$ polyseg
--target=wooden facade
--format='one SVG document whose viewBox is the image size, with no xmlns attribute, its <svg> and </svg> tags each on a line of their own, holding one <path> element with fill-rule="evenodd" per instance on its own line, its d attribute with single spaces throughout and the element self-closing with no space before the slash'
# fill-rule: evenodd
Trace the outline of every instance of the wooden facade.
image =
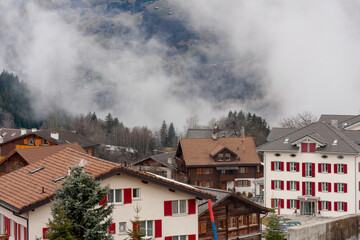
<svg viewBox="0 0 360 240">
<path fill-rule="evenodd" d="M 246 199 L 240 197 L 230 193 L 228 196 L 220 200 L 213 205 L 214 216 L 218 239 L 223 240 L 232 239 L 261 240 L 261 220 L 260 215 L 268 212 L 269 210 Z M 208 209 L 199 215 L 199 240 L 203 240 L 214 239 L 212 227 L 210 219 L 210 215 Z"/>
<path fill-rule="evenodd" d="M 6 162 L 1 163 L 0 166 L 0 176 L 1 176 L 14 171 L 27 165 L 29 164 L 17 153 L 16 153 L 9 158 L 4 161 Z"/>
</svg>

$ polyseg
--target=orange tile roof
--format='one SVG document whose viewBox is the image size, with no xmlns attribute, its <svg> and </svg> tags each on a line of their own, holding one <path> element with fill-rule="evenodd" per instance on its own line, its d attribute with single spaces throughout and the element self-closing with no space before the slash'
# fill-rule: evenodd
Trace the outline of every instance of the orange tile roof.
<svg viewBox="0 0 360 240">
<path fill-rule="evenodd" d="M 67 175 L 69 167 L 78 165 L 82 162 L 84 165 L 84 171 L 99 179 L 107 178 L 119 172 L 135 177 L 146 180 L 193 195 L 200 198 L 206 198 L 215 199 L 215 196 L 208 193 L 169 179 L 165 179 L 154 175 L 145 173 L 94 157 L 70 148 L 67 148 L 46 158 L 0 177 L 0 205 L 19 213 L 23 213 L 33 209 L 43 204 L 48 203 L 53 196 L 55 188 L 60 187 L 63 180 L 58 181 L 54 183 L 54 179 Z M 43 169 L 31 174 L 29 172 L 42 167 Z M 45 193 L 41 193 L 44 186 Z"/>
<path fill-rule="evenodd" d="M 255 144 L 252 137 L 229 137 L 225 138 L 218 138 L 216 141 L 211 138 L 181 139 L 179 145 L 181 148 L 183 154 L 183 158 L 187 166 L 215 165 L 254 164 L 261 164 L 260 159 L 256 151 Z M 215 162 L 213 158 L 209 156 L 215 152 L 219 152 L 223 148 L 225 148 L 236 154 L 240 161 L 227 162 L 225 161 L 219 162 Z"/>
<path fill-rule="evenodd" d="M 17 153 L 26 161 L 30 164 L 32 164 L 49 156 L 54 154 L 67 148 L 70 148 L 83 153 L 88 153 L 77 143 L 72 143 L 68 144 L 59 145 L 47 146 L 41 146 L 34 148 L 16 149 L 9 153 L 5 158 L 0 161 L 0 165 L 4 162 L 9 158 L 16 153 Z"/>
</svg>

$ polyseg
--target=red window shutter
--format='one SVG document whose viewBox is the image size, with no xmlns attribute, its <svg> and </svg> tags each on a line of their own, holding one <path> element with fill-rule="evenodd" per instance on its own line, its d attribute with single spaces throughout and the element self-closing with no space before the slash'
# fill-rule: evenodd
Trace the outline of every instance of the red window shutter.
<svg viewBox="0 0 360 240">
<path fill-rule="evenodd" d="M 287 199 L 287 207 L 289 210 L 290 206 L 290 199 Z"/>
<path fill-rule="evenodd" d="M 337 202 L 334 202 L 334 211 L 338 211 L 337 204 Z"/>
<path fill-rule="evenodd" d="M 305 193 L 305 182 L 302 182 L 302 194 L 304 197 Z"/>
<path fill-rule="evenodd" d="M 275 170 L 274 167 L 274 161 L 272 161 L 271 164 L 271 170 L 274 171 Z"/>
<path fill-rule="evenodd" d="M 321 201 L 318 201 L 318 210 L 322 210 L 322 206 Z"/>
<path fill-rule="evenodd" d="M 334 173 L 337 173 L 337 164 L 334 164 Z"/>
<path fill-rule="evenodd" d="M 49 229 L 47 226 L 47 228 L 43 228 L 43 239 L 48 239 L 46 236 L 47 233 Z"/>
<path fill-rule="evenodd" d="M 316 146 L 316 144 L 314 143 L 310 143 L 309 146 L 310 144 L 309 148 L 310 146 L 309 152 L 315 152 Z"/>
<path fill-rule="evenodd" d="M 290 181 L 287 181 L 287 190 L 290 190 Z"/>
<path fill-rule="evenodd" d="M 309 152 L 307 150 L 308 144 L 306 143 L 302 143 L 301 146 L 301 152 Z"/>
<path fill-rule="evenodd" d="M 18 223 L 14 222 L 14 239 L 17 240 L 18 236 L 17 238 L 17 224 Z"/>
<path fill-rule="evenodd" d="M 271 189 L 274 189 L 274 180 L 271 180 Z"/>
<path fill-rule="evenodd" d="M 331 183 L 327 183 L 328 187 L 328 192 L 331 192 Z"/>
<path fill-rule="evenodd" d="M 321 173 L 321 163 L 318 163 L 318 173 Z"/>
<path fill-rule="evenodd" d="M 282 181 L 280 182 L 281 188 L 281 190 L 284 190 L 284 181 Z"/>
<path fill-rule="evenodd" d="M 321 187 L 322 183 L 320 182 L 318 182 L 318 191 L 321 192 L 322 191 Z"/>
<path fill-rule="evenodd" d="M 347 202 L 344 202 L 344 211 L 347 212 Z"/>
<path fill-rule="evenodd" d="M 190 235 L 188 235 L 188 240 L 196 240 L 196 235 L 194 234 Z"/>
<path fill-rule="evenodd" d="M 337 185 L 337 183 L 334 183 L 334 192 L 338 192 Z"/>
<path fill-rule="evenodd" d="M 297 191 L 301 190 L 300 189 L 300 182 L 298 181 L 297 180 L 296 185 Z"/>
<path fill-rule="evenodd" d="M 24 227 L 24 240 L 27 240 L 27 227 Z"/>
<path fill-rule="evenodd" d="M 315 163 L 312 163 L 312 177 L 315 177 Z"/>
<path fill-rule="evenodd" d="M 101 206 L 107 203 L 107 194 L 104 198 L 99 204 Z"/>
<path fill-rule="evenodd" d="M 297 206 L 295 207 L 298 209 L 300 209 L 300 200 L 297 200 L 296 203 Z"/>
<path fill-rule="evenodd" d="M 344 164 L 344 173 L 347 174 L 347 164 Z"/>
<path fill-rule="evenodd" d="M 300 170 L 300 165 L 297 161 L 296 166 L 296 171 L 299 172 Z"/>
<path fill-rule="evenodd" d="M 287 164 L 287 171 L 290 171 L 290 162 L 287 162 L 286 166 Z"/>
<path fill-rule="evenodd" d="M 271 199 L 271 208 L 274 208 L 275 206 L 275 199 Z"/>
<path fill-rule="evenodd" d="M 196 212 L 196 199 L 189 199 L 188 202 L 188 214 L 195 214 Z"/>
<path fill-rule="evenodd" d="M 326 202 L 328 203 L 328 211 L 331 211 L 331 201 Z"/>
<path fill-rule="evenodd" d="M 18 225 L 18 239 L 21 240 L 21 226 L 23 225 L 19 224 Z"/>
<path fill-rule="evenodd" d="M 11 234 L 10 219 L 4 216 L 5 228 L 5 235 L 6 233 L 9 237 Z"/>
<path fill-rule="evenodd" d="M 331 164 L 327 164 L 328 166 L 328 173 L 331 173 Z"/>
<path fill-rule="evenodd" d="M 155 220 L 155 238 L 162 237 L 162 220 Z"/>
<path fill-rule="evenodd" d="M 164 201 L 164 216 L 172 216 L 172 201 Z"/>
<path fill-rule="evenodd" d="M 113 223 L 109 225 L 108 230 L 108 234 L 115 234 L 116 232 L 115 233 L 116 229 L 115 223 Z"/>
<path fill-rule="evenodd" d="M 284 171 L 284 162 L 280 162 L 280 170 L 283 171 Z"/>
<path fill-rule="evenodd" d="M 130 188 L 126 188 L 128 189 L 124 189 L 124 204 L 128 204 L 132 203 L 132 189 Z"/>
<path fill-rule="evenodd" d="M 360 172 L 360 161 L 358 164 L 358 172 Z"/>
<path fill-rule="evenodd" d="M 315 182 L 312 182 L 312 196 L 315 196 Z"/>
<path fill-rule="evenodd" d="M 137 232 L 140 231 L 140 224 L 133 223 L 133 232 Z"/>
<path fill-rule="evenodd" d="M 302 176 L 305 177 L 306 176 L 305 173 L 305 163 L 302 163 Z"/>
<path fill-rule="evenodd" d="M 280 200 L 281 206 L 281 208 L 284 208 L 284 199 L 282 199 Z"/>
<path fill-rule="evenodd" d="M 345 183 L 344 186 L 344 193 L 347 193 L 347 183 Z"/>
<path fill-rule="evenodd" d="M 166 239 L 164 240 L 172 240 L 172 236 L 168 236 L 164 238 Z"/>
</svg>

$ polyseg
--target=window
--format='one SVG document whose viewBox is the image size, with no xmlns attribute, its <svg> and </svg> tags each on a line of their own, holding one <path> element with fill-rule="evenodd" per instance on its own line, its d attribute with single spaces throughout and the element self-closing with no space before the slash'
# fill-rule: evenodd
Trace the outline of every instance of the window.
<svg viewBox="0 0 360 240">
<path fill-rule="evenodd" d="M 151 220 L 149 221 L 142 221 L 140 225 L 140 231 L 146 234 L 145 238 L 146 237 L 152 237 L 153 235 L 153 221 Z"/>
<path fill-rule="evenodd" d="M 251 217 L 251 222 L 250 220 L 249 218 L 250 224 L 258 224 L 258 217 L 257 213 L 253 213 L 249 216 Z"/>
<path fill-rule="evenodd" d="M 249 186 L 249 181 L 247 180 L 237 180 L 236 182 L 236 186 L 239 187 L 245 187 Z"/>
<path fill-rule="evenodd" d="M 218 157 L 218 161 L 223 161 L 223 154 L 219 154 Z"/>
<path fill-rule="evenodd" d="M 321 201 L 321 210 L 329 210 L 329 201 Z"/>
<path fill-rule="evenodd" d="M 322 165 L 321 163 L 321 173 L 328 173 L 329 171 L 329 169 L 328 164 L 323 163 Z"/>
<path fill-rule="evenodd" d="M 305 195 L 312 195 L 313 191 L 312 193 L 312 182 L 305 182 Z"/>
<path fill-rule="evenodd" d="M 172 213 L 175 214 L 185 214 L 186 212 L 186 202 L 188 201 L 184 200 L 174 200 L 176 201 L 172 201 Z"/>
<path fill-rule="evenodd" d="M 312 163 L 305 163 L 305 176 L 308 177 L 312 177 L 313 170 L 312 167 Z"/>
<path fill-rule="evenodd" d="M 225 155 L 225 159 L 226 161 L 230 161 L 230 153 L 226 153 Z"/>
<path fill-rule="evenodd" d="M 337 202 L 337 210 L 340 211 L 345 211 L 345 207 L 344 204 L 345 206 L 344 202 Z"/>
<path fill-rule="evenodd" d="M 197 168 L 197 174 L 202 174 L 202 168 Z"/>
<path fill-rule="evenodd" d="M 278 208 L 281 204 L 281 199 L 273 199 L 274 201 L 274 208 Z"/>
<path fill-rule="evenodd" d="M 31 138 L 29 138 L 27 144 L 30 145 L 34 145 L 34 140 Z"/>
<path fill-rule="evenodd" d="M 281 162 L 275 161 L 274 164 L 274 170 L 277 171 L 281 171 Z"/>
<path fill-rule="evenodd" d="M 236 228 L 237 226 L 237 218 L 235 216 L 231 216 L 230 219 L 230 228 Z"/>
<path fill-rule="evenodd" d="M 291 199 L 290 202 L 290 206 L 288 206 L 292 209 L 296 209 L 297 207 L 297 200 L 295 199 Z"/>
<path fill-rule="evenodd" d="M 337 166 L 337 173 L 344 173 L 344 164 L 337 164 L 336 168 Z"/>
<path fill-rule="evenodd" d="M 133 195 L 133 199 L 139 199 L 140 197 L 140 189 L 138 188 L 134 188 L 132 189 Z"/>
<path fill-rule="evenodd" d="M 119 233 L 126 233 L 126 222 L 119 222 Z"/>
<path fill-rule="evenodd" d="M 279 180 L 274 180 L 274 189 L 277 190 L 281 190 L 281 181 Z"/>
<path fill-rule="evenodd" d="M 239 227 L 242 226 L 246 226 L 247 224 L 247 216 L 245 215 L 243 215 L 239 217 Z"/>
<path fill-rule="evenodd" d="M 297 170 L 296 164 L 297 166 L 296 162 L 290 162 L 290 171 L 292 172 L 296 172 Z"/>
<path fill-rule="evenodd" d="M 329 190 L 329 186 L 330 184 L 326 182 L 322 182 L 321 185 L 321 192 L 329 192 L 330 188 Z"/>
<path fill-rule="evenodd" d="M 48 145 L 48 141 L 45 139 L 41 139 L 41 145 Z"/>
<path fill-rule="evenodd" d="M 205 222 L 200 222 L 199 225 L 199 233 L 202 234 L 206 233 L 207 223 Z"/>
<path fill-rule="evenodd" d="M 316 144 L 314 143 L 301 143 L 301 152 L 315 152 L 316 148 Z"/>
<path fill-rule="evenodd" d="M 344 183 L 337 183 L 337 192 L 344 192 Z"/>
<path fill-rule="evenodd" d="M 187 238 L 187 236 L 185 235 L 181 235 L 179 236 L 172 236 L 172 240 L 186 240 Z"/>
<path fill-rule="evenodd" d="M 218 228 L 219 229 L 225 229 L 225 220 L 223 219 L 219 220 L 218 221 L 218 226 L 217 224 Z"/>
<path fill-rule="evenodd" d="M 109 200 L 106 202 L 111 203 L 123 203 L 122 194 L 122 189 L 111 189 L 108 194 L 107 199 Z"/>
<path fill-rule="evenodd" d="M 240 167 L 239 170 L 240 173 L 245 173 L 246 171 L 246 167 Z"/>
<path fill-rule="evenodd" d="M 290 189 L 288 190 L 295 191 L 297 190 L 297 181 L 290 181 Z"/>
</svg>

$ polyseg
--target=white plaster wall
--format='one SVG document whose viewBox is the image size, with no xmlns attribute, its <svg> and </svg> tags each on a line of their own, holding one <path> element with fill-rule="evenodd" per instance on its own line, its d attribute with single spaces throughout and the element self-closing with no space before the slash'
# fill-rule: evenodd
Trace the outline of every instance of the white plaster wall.
<svg viewBox="0 0 360 240">
<path fill-rule="evenodd" d="M 320 200 L 324 200 L 331 201 L 332 207 L 332 211 L 326 211 L 324 210 L 320 212 L 321 216 L 325 216 L 334 217 L 349 214 L 354 214 L 358 205 L 359 205 L 360 195 L 358 189 L 359 174 L 357 170 L 357 166 L 355 162 L 355 155 L 349 155 L 341 154 L 345 157 L 341 160 L 336 157 L 340 154 L 303 153 L 299 152 L 295 153 L 297 157 L 290 157 L 291 153 L 279 152 L 282 155 L 278 157 L 274 156 L 276 152 L 265 152 L 264 167 L 265 189 L 265 206 L 271 208 L 271 198 L 277 198 L 284 199 L 284 209 L 280 209 L 282 214 L 290 214 L 294 213 L 294 209 L 287 209 L 287 204 L 286 199 L 296 199 L 300 196 L 302 196 L 302 182 L 307 181 L 315 182 L 315 197 L 320 197 Z M 302 164 L 307 162 L 315 163 L 315 177 L 302 177 Z M 334 201 L 346 201 L 348 204 L 348 208 L 347 212 L 334 211 Z M 334 174 L 334 164 L 338 163 L 343 163 L 347 165 L 348 174 Z M 300 181 L 300 191 L 290 191 L 286 190 L 286 181 Z M 331 192 L 329 193 L 318 192 L 318 182 L 331 182 Z M 318 163 L 331 163 L 331 173 L 325 174 L 318 172 Z M 347 183 L 347 193 L 338 193 L 334 192 L 334 183 L 338 182 L 343 183 Z M 299 162 L 300 166 L 300 172 L 288 172 L 286 166 L 286 162 Z M 271 161 L 280 161 L 284 162 L 284 171 L 271 171 Z M 271 190 L 271 180 L 280 180 L 284 181 L 284 190 Z M 328 155 L 326 159 L 321 158 L 322 155 Z"/>
<path fill-rule="evenodd" d="M 255 178 L 245 178 L 247 179 L 240 178 L 236 178 L 235 181 L 240 180 L 249 180 L 251 181 L 251 185 L 250 186 L 240 187 L 235 187 L 235 192 L 239 192 L 241 193 L 245 191 L 246 193 L 250 192 L 254 194 L 255 196 L 255 185 L 253 184 L 253 180 L 255 180 Z"/>
<path fill-rule="evenodd" d="M 42 240 L 43 228 L 47 227 L 46 223 L 47 225 L 48 220 L 51 216 L 51 203 L 47 204 L 37 208 L 33 211 L 29 211 L 28 220 L 29 218 L 29 240 L 36 239 L 36 237 L 40 237 Z"/>
<path fill-rule="evenodd" d="M 27 227 L 27 221 L 23 218 L 22 217 L 27 217 L 27 214 L 25 214 L 20 217 L 13 214 L 13 212 L 6 209 L 2 207 L 0 207 L 1 221 L 0 219 L 1 224 L 0 231 L 1 234 L 5 234 L 4 223 L 4 216 L 5 216 L 10 219 L 11 219 L 11 227 L 12 231 L 11 232 L 11 236 L 14 237 L 14 221 L 19 224 L 22 225 L 20 239 L 22 240 L 24 239 L 24 235 L 23 230 L 24 232 L 24 227 Z"/>
</svg>

